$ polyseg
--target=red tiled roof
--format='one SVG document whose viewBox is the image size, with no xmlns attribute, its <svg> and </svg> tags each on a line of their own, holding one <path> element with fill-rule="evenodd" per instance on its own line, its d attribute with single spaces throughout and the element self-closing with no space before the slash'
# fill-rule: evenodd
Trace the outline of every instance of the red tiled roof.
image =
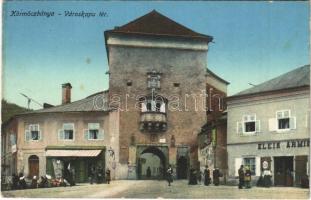
<svg viewBox="0 0 311 200">
<path fill-rule="evenodd" d="M 213 37 L 206 35 L 198 33 L 176 22 L 161 14 L 154 10 L 149 13 L 130 22 L 120 27 L 116 27 L 115 29 L 106 31 L 106 33 L 118 33 L 129 34 L 148 35 L 167 36 L 178 37 L 198 39 L 204 40 L 208 42 L 212 41 Z"/>
</svg>

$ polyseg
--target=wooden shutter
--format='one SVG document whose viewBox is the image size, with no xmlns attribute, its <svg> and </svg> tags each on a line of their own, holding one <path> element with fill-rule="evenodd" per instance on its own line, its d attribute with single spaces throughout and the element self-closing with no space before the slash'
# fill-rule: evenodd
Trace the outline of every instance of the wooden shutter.
<svg viewBox="0 0 311 200">
<path fill-rule="evenodd" d="M 25 141 L 29 141 L 30 139 L 30 132 L 31 131 L 27 130 L 25 132 Z"/>
<path fill-rule="evenodd" d="M 103 130 L 99 130 L 98 135 L 98 139 L 103 140 L 104 138 L 104 131 Z"/>
<path fill-rule="evenodd" d="M 64 134 L 64 130 L 59 130 L 59 138 L 60 140 L 64 140 L 65 135 Z"/>
<path fill-rule="evenodd" d="M 290 117 L 290 129 L 296 129 L 296 117 Z"/>
<path fill-rule="evenodd" d="M 243 162 L 242 158 L 235 158 L 235 176 L 238 176 L 239 175 L 238 172 L 239 169 L 242 164 L 242 160 Z"/>
<path fill-rule="evenodd" d="M 260 132 L 260 128 L 261 128 L 260 124 L 260 120 L 256 120 L 255 123 L 255 132 L 258 133 Z"/>
<path fill-rule="evenodd" d="M 84 139 L 87 140 L 89 139 L 89 132 L 87 128 L 85 131 L 84 129 Z"/>
<path fill-rule="evenodd" d="M 237 134 L 240 135 L 243 133 L 243 126 L 242 122 L 237 122 Z"/>
<path fill-rule="evenodd" d="M 260 157 L 256 157 L 255 162 L 255 174 L 256 176 L 260 176 L 261 172 L 261 166 Z"/>
<path fill-rule="evenodd" d="M 43 136 L 42 131 L 38 131 L 38 140 L 42 140 L 43 138 Z"/>
<path fill-rule="evenodd" d="M 276 118 L 270 118 L 269 121 L 269 131 L 276 131 L 277 129 L 277 122 Z"/>
</svg>

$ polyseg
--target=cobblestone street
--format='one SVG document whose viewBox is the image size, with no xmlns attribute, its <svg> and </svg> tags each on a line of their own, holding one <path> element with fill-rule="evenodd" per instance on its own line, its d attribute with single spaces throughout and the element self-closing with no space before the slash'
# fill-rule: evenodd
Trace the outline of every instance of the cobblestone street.
<svg viewBox="0 0 311 200">
<path fill-rule="evenodd" d="M 55 197 L 70 198 L 143 198 L 211 198 L 241 198 L 256 199 L 260 198 L 271 199 L 309 199 L 309 190 L 305 189 L 290 187 L 280 187 L 262 188 L 254 187 L 250 189 L 246 189 L 240 190 L 236 187 L 232 186 L 208 186 L 208 187 L 201 185 L 187 185 L 187 181 L 175 181 L 171 187 L 167 187 L 167 183 L 164 181 L 135 181 L 122 180 L 118 181 L 113 181 L 110 185 L 104 184 L 95 185 L 85 184 L 81 184 L 77 186 L 71 187 L 46 188 L 42 189 L 34 189 L 11 191 L 2 191 L 2 197 L 28 197 L 32 198 L 37 197 L 47 197 L 51 198 Z"/>
</svg>

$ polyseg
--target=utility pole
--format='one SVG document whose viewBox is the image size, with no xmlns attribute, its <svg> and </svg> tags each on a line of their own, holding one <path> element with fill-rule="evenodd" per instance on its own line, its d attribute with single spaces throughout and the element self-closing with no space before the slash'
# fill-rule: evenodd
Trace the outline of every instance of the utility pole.
<svg viewBox="0 0 311 200">
<path fill-rule="evenodd" d="M 30 109 L 30 105 L 31 101 L 32 101 L 38 105 L 42 107 L 43 107 L 42 104 L 41 104 L 35 100 L 22 93 L 19 93 L 27 99 L 27 105 L 28 109 Z"/>
</svg>

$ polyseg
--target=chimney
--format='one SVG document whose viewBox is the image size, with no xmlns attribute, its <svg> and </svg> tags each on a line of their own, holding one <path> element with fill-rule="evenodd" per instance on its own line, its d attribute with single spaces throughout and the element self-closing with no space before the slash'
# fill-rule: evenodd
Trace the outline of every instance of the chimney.
<svg viewBox="0 0 311 200">
<path fill-rule="evenodd" d="M 66 104 L 71 102 L 71 89 L 72 87 L 70 83 L 66 83 L 62 84 L 62 104 Z"/>
</svg>

